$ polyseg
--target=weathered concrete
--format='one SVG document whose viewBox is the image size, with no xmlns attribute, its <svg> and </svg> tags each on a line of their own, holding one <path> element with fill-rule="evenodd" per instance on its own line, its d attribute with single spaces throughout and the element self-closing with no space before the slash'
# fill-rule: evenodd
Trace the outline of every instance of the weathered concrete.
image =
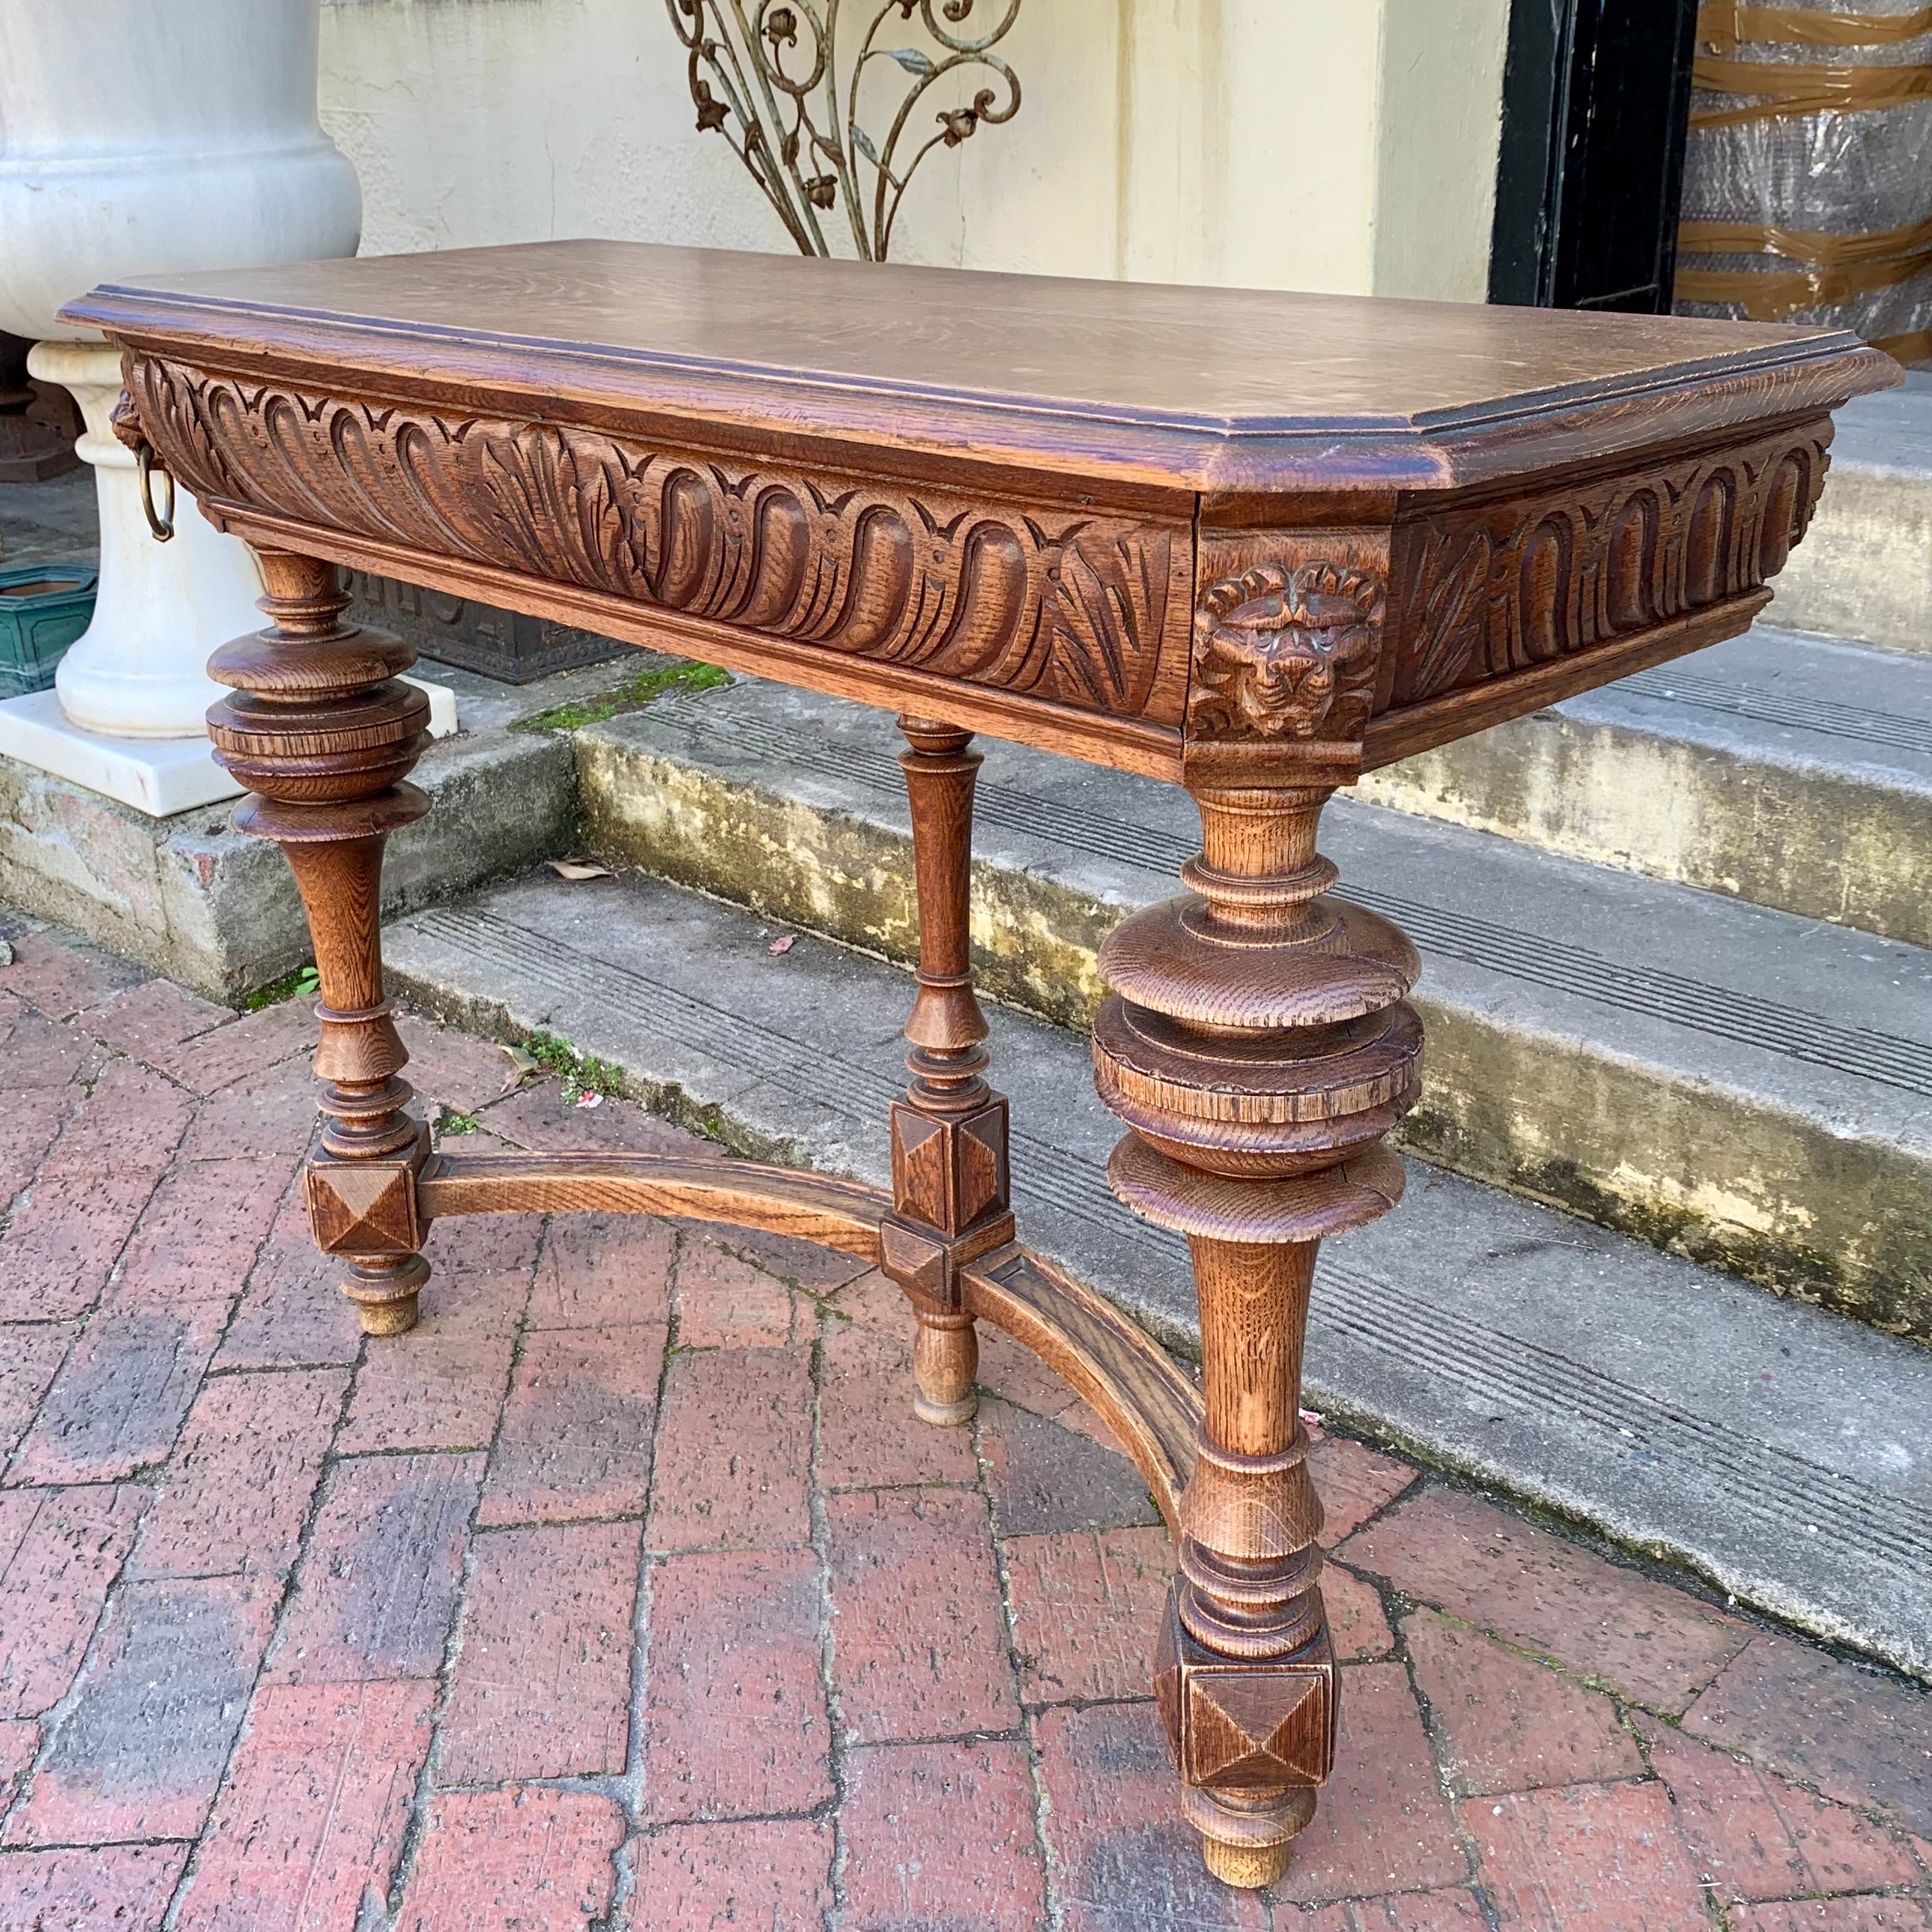
<svg viewBox="0 0 1932 1932">
<path fill-rule="evenodd" d="M 279 978 L 310 958 L 310 943 L 292 880 L 278 852 L 231 830 L 232 801 L 156 820 L 39 770 L 0 757 L 0 903 L 41 916 L 217 999 L 232 999 Z M 386 910 L 393 912 L 428 904 L 570 849 L 577 836 L 574 770 L 565 737 L 517 728 L 522 722 L 556 707 L 595 701 L 646 665 L 665 662 L 656 653 L 628 653 L 622 658 L 514 688 L 446 665 L 423 667 L 458 694 L 462 733 L 433 744 L 413 775 L 438 808 L 391 839 L 384 878 Z M 32 486 L 0 486 L 0 562 L 89 562 L 97 554 L 97 516 L 90 474 Z"/>
<path fill-rule="evenodd" d="M 1407 1123 L 1407 1144 L 1458 1169 L 1887 1328 L 1932 1337 L 1932 955 L 1912 948 L 1342 800 L 1325 821 L 1325 847 L 1342 868 L 1344 893 L 1394 916 L 1422 948 L 1429 1037 L 1427 1098 Z M 748 681 L 593 727 L 577 736 L 586 837 L 606 855 L 897 959 L 913 952 L 907 819 L 892 723 L 882 713 Z M 1125 912 L 1167 895 L 1199 837 L 1191 805 L 1173 789 L 989 741 L 977 828 L 973 920 L 977 968 L 991 992 L 1068 1026 L 1083 1024 L 1099 992 L 1095 949 Z"/>
<path fill-rule="evenodd" d="M 1308 1361 L 1313 1401 L 1440 1461 L 1600 1528 L 1631 1546 L 1688 1562 L 1744 1601 L 1931 1676 L 1932 1352 L 1415 1162 L 1401 1211 L 1325 1249 L 1317 1275 Z M 701 896 L 636 877 L 567 884 L 545 873 L 393 922 L 385 934 L 392 981 L 439 1016 L 509 1040 L 546 1028 L 624 1070 L 634 1093 L 746 1152 L 884 1181 L 886 1105 L 901 1083 L 906 974 L 807 934 L 774 957 L 772 925 Z M 1119 1130 L 1095 1098 L 1086 1043 L 1072 1032 L 998 1007 L 990 1010 L 995 1080 L 1013 1098 L 1015 1189 L 1023 1237 L 1125 1306 L 1170 1346 L 1198 1351 L 1198 1319 L 1182 1241 L 1137 1221 L 1108 1192 L 1104 1165 Z"/>
<path fill-rule="evenodd" d="M 1499 834 L 1546 849 L 1924 946 L 1932 946 L 1932 660 L 1795 635 L 1761 626 L 1740 638 L 1369 775 L 1359 789 L 1364 800 Z"/>
<path fill-rule="evenodd" d="M 59 477 L 29 485 L 0 485 L 0 565 L 55 562 L 92 563 L 98 560 L 98 507 L 92 471 L 84 466 Z"/>
<path fill-rule="evenodd" d="M 1858 398 L 1837 413 L 1830 477 L 1812 528 L 1777 580 L 1771 616 L 1781 625 L 1921 654 L 1932 654 L 1932 371 L 1909 374 L 1903 388 Z"/>
</svg>

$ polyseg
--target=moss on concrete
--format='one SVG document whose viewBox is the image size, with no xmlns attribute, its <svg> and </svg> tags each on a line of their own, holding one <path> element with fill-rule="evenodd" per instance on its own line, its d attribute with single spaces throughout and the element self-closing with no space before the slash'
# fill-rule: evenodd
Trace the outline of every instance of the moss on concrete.
<svg viewBox="0 0 1932 1932">
<path fill-rule="evenodd" d="M 319 970 L 310 963 L 247 995 L 241 1003 L 244 1011 L 253 1012 L 292 998 L 312 996 L 319 992 Z"/>
<path fill-rule="evenodd" d="M 589 731 L 575 739 L 586 842 L 608 862 L 628 864 L 902 964 L 916 958 L 918 925 L 907 838 L 889 827 L 806 804 Z M 984 993 L 1064 1025 L 1087 1026 L 1101 994 L 1095 955 L 1101 937 L 1126 912 L 1048 881 L 979 861 L 972 874 L 972 940 L 976 975 Z"/>
<path fill-rule="evenodd" d="M 673 690 L 700 691 L 728 684 L 730 675 L 719 668 L 686 660 L 674 660 L 656 665 L 628 677 L 604 695 L 556 706 L 513 722 L 508 728 L 523 731 L 575 731 L 646 706 Z"/>
</svg>

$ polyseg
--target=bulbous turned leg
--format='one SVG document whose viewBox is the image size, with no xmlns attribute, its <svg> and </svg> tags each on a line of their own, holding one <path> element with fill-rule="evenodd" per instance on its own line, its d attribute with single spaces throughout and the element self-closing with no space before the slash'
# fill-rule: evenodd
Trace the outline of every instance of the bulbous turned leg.
<svg viewBox="0 0 1932 1932">
<path fill-rule="evenodd" d="M 891 1112 L 895 1211 L 881 1227 L 884 1268 L 911 1300 L 919 1325 L 914 1346 L 915 1413 L 938 1425 L 964 1425 L 975 1414 L 978 1349 L 973 1318 L 961 1307 L 959 1268 L 1013 1237 L 1009 1198 L 1007 1103 L 983 1078 L 987 1027 L 971 988 L 968 905 L 973 790 L 981 755 L 971 749 L 971 734 L 944 725 L 904 716 L 898 721 L 911 748 L 901 756 L 911 806 L 920 936 L 917 995 L 906 1030 L 910 1086 Z"/>
<path fill-rule="evenodd" d="M 392 635 L 342 625 L 346 602 L 331 565 L 312 559 L 262 552 L 268 628 L 225 644 L 209 662 L 209 674 L 235 692 L 210 708 L 207 723 L 217 759 L 252 791 L 232 816 L 238 829 L 280 843 L 292 868 L 307 912 L 320 983 L 321 1038 L 313 1062 L 321 1091 L 323 1154 L 306 1176 L 311 1222 L 319 1246 L 348 1262 L 344 1291 L 356 1304 L 365 1333 L 400 1334 L 415 1325 L 419 1292 L 430 1270 L 419 1253 L 424 1231 L 415 1185 L 428 1153 L 427 1130 L 406 1111 L 413 1090 L 398 1076 L 407 1058 L 383 993 L 379 928 L 381 861 L 388 834 L 428 810 L 427 798 L 403 780 L 428 743 L 428 697 L 395 677 L 414 660 L 413 649 Z"/>
<path fill-rule="evenodd" d="M 1322 895 L 1337 874 L 1313 846 L 1326 787 L 1198 788 L 1205 848 L 1182 875 L 1193 892 L 1129 919 L 1102 948 L 1102 975 L 1112 991 L 1095 1024 L 1095 1056 L 1101 1096 L 1130 1129 L 1110 1166 L 1116 1192 L 1146 1218 L 1189 1236 L 1201 1316 L 1204 1415 L 1195 1467 L 1182 1501 L 1179 1564 L 1156 1664 L 1156 1693 L 1181 1775 L 1184 1812 L 1202 1833 L 1208 1866 L 1228 1884 L 1252 1888 L 1279 1879 L 1332 1764 L 1339 1686 L 1319 1590 L 1321 1509 L 1307 1467 L 1307 1440 L 1299 1420 L 1301 1356 L 1310 1282 L 1319 1240 L 1373 1220 L 1400 1199 L 1401 1161 L 1378 1143 L 1418 1096 L 1420 1025 L 1405 998 L 1419 970 L 1413 947 L 1385 920 Z"/>
</svg>

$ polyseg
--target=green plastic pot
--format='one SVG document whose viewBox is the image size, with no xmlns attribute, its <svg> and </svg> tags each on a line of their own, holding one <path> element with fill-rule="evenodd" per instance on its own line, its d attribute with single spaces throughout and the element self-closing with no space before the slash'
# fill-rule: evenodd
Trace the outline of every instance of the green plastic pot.
<svg viewBox="0 0 1932 1932">
<path fill-rule="evenodd" d="M 95 601 L 98 572 L 94 567 L 56 564 L 28 565 L 0 568 L 0 698 L 47 689 L 53 684 L 57 666 L 68 646 L 84 631 L 91 619 Z"/>
</svg>

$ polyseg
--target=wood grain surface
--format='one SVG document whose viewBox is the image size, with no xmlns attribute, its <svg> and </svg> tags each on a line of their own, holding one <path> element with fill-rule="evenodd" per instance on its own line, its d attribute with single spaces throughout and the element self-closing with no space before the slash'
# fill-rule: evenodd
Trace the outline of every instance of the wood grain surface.
<svg viewBox="0 0 1932 1932">
<path fill-rule="evenodd" d="M 910 1297 L 918 1324 L 914 1348 L 915 1413 L 936 1425 L 964 1425 L 977 1413 L 977 1340 L 959 1283 L 961 1266 L 1012 1239 L 1007 1101 L 986 1081 L 987 1026 L 974 992 L 971 968 L 970 898 L 972 819 L 975 783 L 982 759 L 968 732 L 937 721 L 903 713 L 898 722 L 909 747 L 901 756 L 911 813 L 919 940 L 915 997 L 907 1025 L 908 1089 L 890 1110 L 894 1207 L 880 1228 L 885 1269 Z"/>
<path fill-rule="evenodd" d="M 1008 277 L 586 241 L 298 265 L 100 290 L 69 310 L 122 343 L 130 398 L 123 433 L 151 447 L 219 526 L 280 547 L 1155 775 L 1306 767 L 1309 745 L 1346 744 L 1358 771 L 1742 629 L 1807 520 L 1823 483 L 1831 408 L 1898 371 L 1844 332 L 1648 317 Z M 1246 746 L 1201 766 L 1194 747 Z"/>
<path fill-rule="evenodd" d="M 147 347 L 189 343 L 239 374 L 353 365 L 392 378 L 392 395 L 498 383 L 532 397 L 547 371 L 557 404 L 578 419 L 655 408 L 743 423 L 761 448 L 768 424 L 928 453 L 1098 470 L 1212 492 L 1269 484 L 1292 462 L 1304 485 L 1470 481 L 1526 427 L 1554 436 L 1600 424 L 1599 450 L 1641 440 L 1643 418 L 1673 416 L 1673 433 L 1693 433 L 1765 415 L 1776 384 L 1798 411 L 1841 401 L 1847 356 L 1868 359 L 1856 387 L 1881 386 L 1884 362 L 1846 332 L 1670 318 L 1022 276 L 586 240 L 322 262 L 115 284 L 69 306 L 68 317 Z"/>
</svg>

